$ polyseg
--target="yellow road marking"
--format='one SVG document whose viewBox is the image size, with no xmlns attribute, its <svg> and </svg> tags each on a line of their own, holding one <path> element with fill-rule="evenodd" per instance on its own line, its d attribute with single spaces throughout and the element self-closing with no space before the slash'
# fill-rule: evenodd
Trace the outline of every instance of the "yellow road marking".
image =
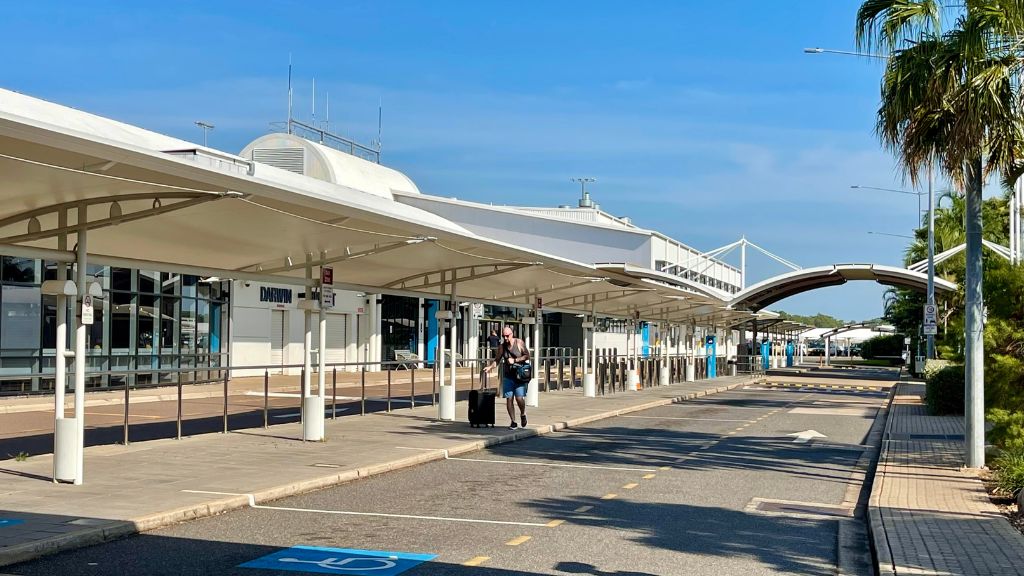
<svg viewBox="0 0 1024 576">
<path fill-rule="evenodd" d="M 586 512 L 592 509 L 594 507 L 592 506 L 586 505 L 578 508 L 574 510 L 574 512 L 581 513 Z"/>
<path fill-rule="evenodd" d="M 657 475 L 652 473 L 651 474 L 647 474 L 642 477 L 642 479 L 648 480 L 653 478 Z"/>
<path fill-rule="evenodd" d="M 599 499 L 606 500 L 608 500 L 616 498 L 617 494 L 611 493 L 603 496 Z"/>
<path fill-rule="evenodd" d="M 672 468 L 668 466 L 662 466 L 658 468 L 660 469 L 659 470 L 669 470 Z"/>
<path fill-rule="evenodd" d="M 621 487 L 624 489 L 630 490 L 635 488 L 640 484 L 636 483 L 629 483 Z"/>
<path fill-rule="evenodd" d="M 484 556 L 477 556 L 463 563 L 462 565 L 467 566 L 478 566 L 483 563 L 490 559 L 490 557 Z"/>
<path fill-rule="evenodd" d="M 547 527 L 556 527 L 564 523 L 566 521 L 562 519 L 557 519 L 551 521 L 546 524 Z"/>
<path fill-rule="evenodd" d="M 506 545 L 513 546 L 517 546 L 531 539 L 532 537 L 528 535 L 523 535 L 506 542 Z"/>
</svg>

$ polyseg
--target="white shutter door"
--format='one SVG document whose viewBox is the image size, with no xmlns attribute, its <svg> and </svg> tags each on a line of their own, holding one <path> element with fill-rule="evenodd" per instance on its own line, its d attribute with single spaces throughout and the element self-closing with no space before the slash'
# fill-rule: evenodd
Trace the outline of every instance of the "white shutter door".
<svg viewBox="0 0 1024 576">
<path fill-rule="evenodd" d="M 327 363 L 346 362 L 346 330 L 348 318 L 346 314 L 329 314 L 327 317 L 326 340 L 326 353 L 325 360 Z"/>
<path fill-rule="evenodd" d="M 271 318 L 270 341 L 271 347 L 270 364 L 278 366 L 283 365 L 284 353 L 284 314 L 286 313 L 282 310 L 271 310 Z"/>
</svg>

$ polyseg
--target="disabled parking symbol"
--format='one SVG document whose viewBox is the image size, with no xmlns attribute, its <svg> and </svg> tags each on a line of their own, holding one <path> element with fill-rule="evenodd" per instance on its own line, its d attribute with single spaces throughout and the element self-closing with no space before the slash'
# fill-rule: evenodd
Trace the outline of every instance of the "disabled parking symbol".
<svg viewBox="0 0 1024 576">
<path fill-rule="evenodd" d="M 352 549 L 301 546 L 296 546 L 241 564 L 240 567 L 302 572 L 334 574 L 342 574 L 350 576 L 392 576 L 400 574 L 422 563 L 436 558 L 436 554 L 422 554 Z"/>
<path fill-rule="evenodd" d="M 15 525 L 21 524 L 25 521 L 18 519 L 10 519 L 0 518 L 0 527 L 14 526 Z"/>
</svg>

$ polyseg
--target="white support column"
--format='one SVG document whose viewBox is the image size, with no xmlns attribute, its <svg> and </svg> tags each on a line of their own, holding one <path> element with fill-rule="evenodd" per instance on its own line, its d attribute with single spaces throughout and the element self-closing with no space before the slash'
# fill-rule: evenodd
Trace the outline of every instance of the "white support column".
<svg viewBox="0 0 1024 576">
<path fill-rule="evenodd" d="M 311 395 L 312 376 L 312 314 L 314 306 L 319 308 L 313 295 L 314 282 L 312 274 L 312 254 L 307 253 L 305 268 L 306 275 L 305 296 L 302 303 L 302 308 L 304 323 L 303 357 L 302 394 L 302 436 L 304 441 L 319 441 L 323 440 L 324 418 L 323 400 L 319 395 L 315 396 Z M 323 338 L 322 327 L 319 338 Z"/>
<path fill-rule="evenodd" d="M 326 439 L 325 428 L 325 410 L 326 396 L 325 392 L 326 386 L 326 344 L 327 322 L 326 308 L 324 304 L 323 283 L 322 284 L 323 274 L 321 274 L 321 297 L 318 302 L 319 306 L 319 324 L 317 350 L 318 352 L 318 392 L 319 418 L 319 439 L 322 441 Z M 321 252 L 321 261 L 326 260 L 326 252 Z"/>
<path fill-rule="evenodd" d="M 443 360 L 446 347 L 446 334 L 445 325 L 446 311 L 439 308 L 435 314 L 438 324 L 438 345 L 435 354 L 434 361 L 437 368 L 439 386 L 438 409 L 438 419 L 454 421 L 454 405 L 449 405 L 448 398 L 446 391 L 447 387 L 445 378 L 446 372 L 445 363 Z"/>
<path fill-rule="evenodd" d="M 596 397 L 596 354 L 595 343 L 593 336 L 596 329 L 596 318 L 592 315 L 588 317 L 584 317 L 583 328 L 583 348 L 582 352 L 581 365 L 583 376 L 583 393 L 584 397 Z M 592 314 L 595 307 L 593 296 L 591 299 L 591 310 Z"/>
<path fill-rule="evenodd" d="M 458 327 L 459 305 L 456 299 L 456 285 L 453 281 L 451 285 L 450 302 L 450 308 L 452 313 L 451 320 L 451 326 L 450 349 L 449 356 L 451 364 L 450 369 L 450 387 L 448 392 L 451 396 L 451 405 L 454 411 L 456 384 L 458 371 L 458 364 L 456 360 L 456 355 L 458 347 Z M 454 412 L 451 418 L 454 419 Z"/>
<path fill-rule="evenodd" d="M 422 359 L 426 359 L 426 344 L 424 341 L 425 328 L 427 321 L 424 308 L 424 299 L 419 297 L 418 302 L 417 332 L 416 341 L 416 353 L 418 358 Z"/>
<path fill-rule="evenodd" d="M 451 322 L 451 346 L 454 351 L 457 334 L 457 329 L 455 325 L 455 311 L 439 309 L 437 313 L 438 325 L 439 347 L 434 359 L 438 366 L 439 398 L 439 419 L 446 421 L 455 421 L 455 404 L 456 400 L 455 387 L 456 370 L 453 353 L 450 373 L 446 371 L 446 352 L 449 352 L 444 321 Z M 455 281 L 454 274 L 449 285 L 450 303 L 454 308 L 455 300 Z M 444 283 L 444 274 L 442 274 L 442 283 Z M 443 301 L 439 301 L 439 305 L 443 306 Z"/>
<path fill-rule="evenodd" d="M 542 313 L 541 309 L 536 306 L 536 299 L 533 308 L 533 316 L 534 320 L 533 329 L 533 346 L 530 351 L 531 353 L 531 361 L 533 365 L 533 377 L 528 385 L 525 404 L 530 407 L 535 407 L 539 406 L 539 385 L 542 368 L 542 354 L 541 349 L 543 345 L 541 334 Z"/>
<path fill-rule="evenodd" d="M 75 337 L 74 388 L 75 402 L 74 406 L 76 437 L 76 460 L 74 484 L 81 485 L 84 481 L 84 422 L 86 350 L 86 327 L 79 318 L 76 327 Z M 83 227 L 78 230 L 77 237 L 77 254 L 76 281 L 79 305 L 83 300 L 88 291 L 86 279 L 87 259 L 87 230 Z M 78 220 L 81 225 L 87 220 L 85 216 L 85 207 L 79 207 Z"/>
<path fill-rule="evenodd" d="M 689 353 L 689 358 L 686 363 L 685 372 L 685 382 L 691 382 L 695 381 L 695 369 L 696 351 L 694 345 L 696 326 L 695 324 L 691 324 L 687 331 L 687 345 Z"/>
<path fill-rule="evenodd" d="M 824 362 L 826 366 L 830 365 L 830 337 L 825 337 L 825 360 Z"/>
<path fill-rule="evenodd" d="M 634 314 L 629 323 L 630 328 L 629 341 L 632 347 L 627 346 L 627 350 L 631 363 L 631 367 L 627 368 L 627 389 L 634 391 L 639 390 L 639 372 L 638 370 L 639 362 L 637 330 L 639 328 L 639 324 L 635 314 Z"/>
<path fill-rule="evenodd" d="M 55 355 L 55 382 L 54 386 L 55 394 L 54 451 L 53 464 L 53 480 L 74 480 L 73 470 L 70 475 L 62 470 L 58 475 L 58 462 L 62 460 L 69 461 L 67 452 L 63 447 L 67 444 L 62 437 L 67 435 L 67 430 L 64 424 L 66 403 L 65 396 L 67 381 L 66 365 L 67 337 L 67 296 L 61 291 L 56 296 L 56 311 L 57 317 Z M 61 261 L 57 266 L 57 281 L 63 283 L 67 278 L 67 264 Z M 59 228 L 66 229 L 67 224 L 67 211 L 62 209 L 59 213 Z M 67 234 L 60 234 L 58 238 L 58 249 L 62 251 L 67 249 Z"/>
</svg>

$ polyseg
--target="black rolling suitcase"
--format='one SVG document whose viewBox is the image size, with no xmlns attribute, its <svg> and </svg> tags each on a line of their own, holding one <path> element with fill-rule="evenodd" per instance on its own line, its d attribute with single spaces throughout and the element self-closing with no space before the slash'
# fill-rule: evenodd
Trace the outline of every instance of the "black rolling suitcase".
<svg viewBox="0 0 1024 576">
<path fill-rule="evenodd" d="M 480 390 L 470 390 L 468 398 L 469 407 L 468 412 L 469 423 L 473 427 L 488 426 L 493 427 L 495 423 L 495 410 L 496 392 L 491 389 L 484 388 Z M 481 374 L 481 382 L 483 387 L 486 380 L 486 372 Z"/>
</svg>

